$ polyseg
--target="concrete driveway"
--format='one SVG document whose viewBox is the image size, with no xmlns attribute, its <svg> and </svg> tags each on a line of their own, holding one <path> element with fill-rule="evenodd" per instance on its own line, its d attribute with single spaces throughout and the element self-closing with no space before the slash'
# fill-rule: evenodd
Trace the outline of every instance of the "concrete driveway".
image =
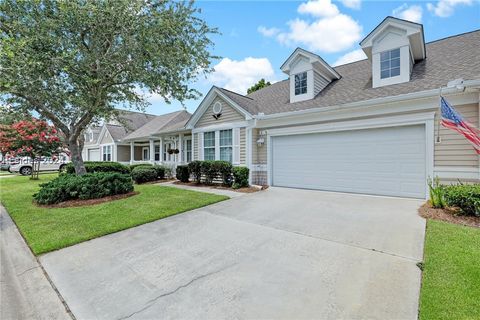
<svg viewBox="0 0 480 320">
<path fill-rule="evenodd" d="M 422 260 L 425 221 L 415 212 L 422 202 L 418 200 L 343 194 L 282 188 L 271 188 L 266 191 L 244 196 L 90 241 L 42 256 L 40 260 L 77 319 L 240 319 L 247 318 L 306 319 L 360 318 L 377 319 L 416 319 L 421 274 L 415 263 Z"/>
</svg>

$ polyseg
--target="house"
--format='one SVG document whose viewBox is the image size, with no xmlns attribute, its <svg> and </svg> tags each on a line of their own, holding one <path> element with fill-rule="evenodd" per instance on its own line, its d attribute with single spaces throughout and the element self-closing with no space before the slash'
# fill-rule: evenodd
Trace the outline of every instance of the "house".
<svg viewBox="0 0 480 320">
<path fill-rule="evenodd" d="M 316 54 L 297 47 L 280 68 L 289 78 L 247 95 L 243 95 L 213 86 L 190 118 L 170 124 L 154 119 L 149 126 L 131 133 L 122 140 L 130 143 L 131 160 L 136 153 L 137 146 L 142 146 L 141 158 L 162 162 L 187 162 L 192 160 L 226 160 L 236 165 L 250 167 L 251 183 L 278 186 L 380 195 L 425 198 L 428 193 L 427 178 L 437 176 L 443 181 L 480 181 L 479 156 L 465 138 L 457 133 L 439 126 L 439 99 L 440 93 L 476 127 L 479 123 L 480 71 L 480 30 L 425 43 L 422 25 L 388 16 L 359 43 L 368 59 L 335 67 L 331 66 Z M 164 156 L 165 148 L 181 148 L 180 154 L 173 159 Z M 155 150 L 155 156 L 151 155 L 148 150 Z M 161 149 L 156 149 L 157 140 Z"/>
</svg>

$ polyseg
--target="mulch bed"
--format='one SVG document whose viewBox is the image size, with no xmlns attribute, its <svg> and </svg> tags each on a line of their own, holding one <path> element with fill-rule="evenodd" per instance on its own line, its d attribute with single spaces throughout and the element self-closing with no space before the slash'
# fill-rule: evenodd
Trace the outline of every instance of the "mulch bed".
<svg viewBox="0 0 480 320">
<path fill-rule="evenodd" d="M 183 185 L 195 187 L 201 187 L 213 189 L 220 189 L 238 192 L 243 193 L 252 193 L 264 190 L 269 187 L 268 186 L 264 186 L 260 189 L 253 187 L 248 187 L 236 189 L 234 189 L 227 187 L 219 185 L 211 185 L 199 184 L 195 182 L 189 182 L 185 183 L 180 181 L 176 181 L 172 183 L 174 184 Z"/>
<path fill-rule="evenodd" d="M 427 219 L 432 219 L 444 221 L 457 224 L 462 225 L 480 228 L 480 217 L 469 216 L 459 215 L 459 210 L 455 208 L 436 209 L 431 206 L 429 200 L 425 204 L 420 207 L 418 211 L 420 216 Z"/>
<path fill-rule="evenodd" d="M 49 208 L 58 208 L 77 207 L 94 205 L 103 203 L 131 197 L 136 195 L 140 193 L 135 191 L 130 193 L 104 197 L 96 199 L 78 200 L 71 200 L 63 202 L 57 204 L 47 205 L 40 205 L 35 203 L 38 207 Z"/>
</svg>

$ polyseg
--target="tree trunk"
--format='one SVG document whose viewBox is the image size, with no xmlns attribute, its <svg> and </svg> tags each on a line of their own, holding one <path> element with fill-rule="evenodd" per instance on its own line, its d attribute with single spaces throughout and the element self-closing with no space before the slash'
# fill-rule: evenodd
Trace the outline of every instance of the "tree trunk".
<svg viewBox="0 0 480 320">
<path fill-rule="evenodd" d="M 79 175 L 83 175 L 86 173 L 86 169 L 83 160 L 82 155 L 82 151 L 77 140 L 78 139 L 70 139 L 69 142 L 69 148 L 71 155 L 71 160 L 74 166 L 76 174 Z"/>
</svg>

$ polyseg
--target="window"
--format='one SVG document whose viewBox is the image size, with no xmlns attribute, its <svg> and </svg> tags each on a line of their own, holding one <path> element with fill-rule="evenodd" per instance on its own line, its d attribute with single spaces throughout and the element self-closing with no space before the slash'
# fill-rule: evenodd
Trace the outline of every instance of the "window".
<svg viewBox="0 0 480 320">
<path fill-rule="evenodd" d="M 187 163 L 192 161 L 192 140 L 190 139 L 186 140 L 184 140 L 183 147 L 184 149 L 182 154 L 184 159 L 183 160 L 184 162 L 188 162 Z"/>
<path fill-rule="evenodd" d="M 213 131 L 211 132 L 205 132 L 204 135 L 204 160 L 215 160 L 215 132 Z"/>
<path fill-rule="evenodd" d="M 168 143 L 164 143 L 164 148 L 163 161 L 173 161 L 173 159 L 174 155 L 168 153 L 168 150 L 173 149 L 173 144 L 169 142 Z"/>
<path fill-rule="evenodd" d="M 296 74 L 295 77 L 295 95 L 298 95 L 307 93 L 307 72 L 302 72 L 304 73 Z"/>
<path fill-rule="evenodd" d="M 149 147 L 143 147 L 142 150 L 142 160 L 149 160 Z"/>
<path fill-rule="evenodd" d="M 110 145 L 106 145 L 108 146 L 102 146 L 102 157 L 103 161 L 112 161 L 112 146 Z"/>
<path fill-rule="evenodd" d="M 219 131 L 220 135 L 220 141 L 219 145 L 220 149 L 220 160 L 225 161 L 232 162 L 232 129 L 228 130 L 223 130 Z"/>
<path fill-rule="evenodd" d="M 392 50 L 383 52 L 380 54 L 381 72 L 381 79 L 389 78 L 400 75 L 400 49 L 399 48 Z"/>
<path fill-rule="evenodd" d="M 154 153 L 155 159 L 154 157 L 155 161 L 160 161 L 160 146 L 155 146 L 154 149 L 155 149 Z"/>
</svg>

